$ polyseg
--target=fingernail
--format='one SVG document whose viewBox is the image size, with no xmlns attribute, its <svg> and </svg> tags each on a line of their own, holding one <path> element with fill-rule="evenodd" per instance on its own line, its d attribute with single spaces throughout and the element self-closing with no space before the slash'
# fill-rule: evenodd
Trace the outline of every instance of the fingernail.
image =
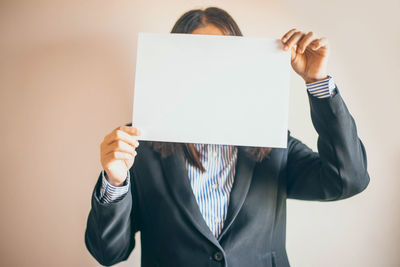
<svg viewBox="0 0 400 267">
<path fill-rule="evenodd" d="M 287 42 L 285 41 L 288 39 L 284 38 L 282 40 L 283 42 Z"/>
</svg>

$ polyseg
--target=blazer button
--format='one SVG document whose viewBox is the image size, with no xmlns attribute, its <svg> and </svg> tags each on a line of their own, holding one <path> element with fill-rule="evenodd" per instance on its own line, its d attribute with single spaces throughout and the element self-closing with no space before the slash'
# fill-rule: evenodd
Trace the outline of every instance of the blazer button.
<svg viewBox="0 0 400 267">
<path fill-rule="evenodd" d="M 214 254 L 213 256 L 214 260 L 219 261 L 221 261 L 223 258 L 223 254 L 219 251 L 215 253 Z"/>
</svg>

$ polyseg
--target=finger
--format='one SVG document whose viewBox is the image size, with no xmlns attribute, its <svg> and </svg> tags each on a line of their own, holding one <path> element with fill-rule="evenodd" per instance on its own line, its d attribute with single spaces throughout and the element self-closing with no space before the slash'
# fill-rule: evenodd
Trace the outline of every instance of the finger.
<svg viewBox="0 0 400 267">
<path fill-rule="evenodd" d="M 103 143 L 107 145 L 117 139 L 122 139 L 131 143 L 135 144 L 138 139 L 138 136 L 136 135 L 132 135 L 126 131 L 126 129 L 121 127 L 129 127 L 127 126 L 121 126 L 115 129 L 109 134 L 104 138 Z M 137 129 L 139 132 L 140 135 L 140 131 Z M 132 128 L 134 127 L 130 127 L 128 128 Z"/>
<path fill-rule="evenodd" d="M 282 43 L 285 44 L 288 39 L 296 32 L 296 29 L 294 28 L 290 30 L 285 34 L 283 36 L 281 39 Z"/>
<path fill-rule="evenodd" d="M 103 156 L 116 151 L 128 153 L 133 154 L 136 148 L 122 141 L 118 140 L 103 148 L 102 152 Z"/>
<path fill-rule="evenodd" d="M 104 158 L 104 162 L 108 162 L 112 160 L 133 160 L 135 158 L 136 154 L 134 155 L 128 153 L 117 151 L 115 151 L 109 154 L 105 157 Z"/>
<path fill-rule="evenodd" d="M 121 140 L 133 146 L 138 147 L 139 145 L 138 138 L 137 136 L 133 136 L 121 130 L 116 130 L 106 136 L 103 143 L 106 145 L 107 145 L 117 140 Z"/>
<path fill-rule="evenodd" d="M 302 39 L 298 42 L 297 49 L 296 53 L 304 53 L 304 52 L 307 47 L 313 40 L 314 33 L 313 32 L 309 32 L 301 38 Z"/>
<path fill-rule="evenodd" d="M 297 32 L 293 34 L 289 39 L 284 46 L 284 50 L 288 50 L 294 46 L 297 45 L 298 41 L 304 36 L 304 33 L 300 32 Z"/>
<path fill-rule="evenodd" d="M 137 128 L 132 126 L 121 126 L 117 127 L 114 131 L 120 130 L 125 132 L 131 135 L 136 136 L 140 136 L 141 132 L 140 129 Z"/>
<path fill-rule="evenodd" d="M 327 39 L 323 37 L 324 38 L 317 39 L 311 42 L 310 46 L 313 50 L 317 50 L 321 48 L 322 47 L 327 47 L 328 43 L 328 40 Z"/>
</svg>

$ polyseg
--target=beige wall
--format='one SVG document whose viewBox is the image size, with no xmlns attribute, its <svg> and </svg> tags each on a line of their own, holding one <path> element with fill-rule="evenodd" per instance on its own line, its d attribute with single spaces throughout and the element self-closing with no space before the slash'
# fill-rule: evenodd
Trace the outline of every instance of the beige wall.
<svg viewBox="0 0 400 267">
<path fill-rule="evenodd" d="M 85 248 L 83 239 L 91 192 L 100 170 L 99 155 L 99 144 L 105 134 L 117 126 L 130 121 L 135 68 L 137 31 L 168 32 L 179 15 L 190 8 L 214 5 L 224 8 L 234 16 L 246 36 L 279 37 L 293 26 L 306 31 L 312 30 L 330 40 L 332 51 L 330 62 L 330 74 L 334 76 L 344 98 L 358 125 L 359 134 L 366 146 L 369 158 L 370 186 L 364 193 L 351 199 L 333 203 L 317 203 L 294 201 L 288 202 L 288 229 L 287 248 L 292 265 L 301 267 L 316 266 L 334 267 L 346 266 L 400 266 L 400 169 L 399 114 L 400 40 L 398 12 L 400 5 L 398 0 L 367 1 L 321 0 L 287 1 L 231 1 L 156 0 L 71 1 L 31 1 L 1 0 L 0 5 L 0 98 L 1 122 L 0 139 L 1 149 L 0 212 L 0 266 L 99 266 Z M 311 125 L 304 84 L 293 73 L 291 90 L 290 127 L 293 134 L 315 149 L 317 135 Z M 128 262 L 119 266 L 139 266 L 140 250 L 138 246 Z"/>
</svg>

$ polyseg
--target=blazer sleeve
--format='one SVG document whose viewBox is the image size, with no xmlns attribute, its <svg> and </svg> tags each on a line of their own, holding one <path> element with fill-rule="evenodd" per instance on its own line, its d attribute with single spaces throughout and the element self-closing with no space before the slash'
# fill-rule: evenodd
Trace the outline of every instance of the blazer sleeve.
<svg viewBox="0 0 400 267">
<path fill-rule="evenodd" d="M 135 246 L 134 234 L 139 230 L 139 219 L 137 214 L 138 202 L 136 198 L 137 194 L 133 192 L 135 188 L 134 181 L 134 177 L 131 167 L 130 174 L 130 184 L 128 193 L 118 202 L 106 203 L 102 203 L 98 197 L 101 184 L 101 174 L 92 194 L 91 209 L 89 213 L 85 235 L 85 243 L 87 248 L 94 258 L 102 265 L 109 266 L 127 259 L 131 252 Z"/>
<path fill-rule="evenodd" d="M 314 152 L 304 144 L 295 138 L 291 137 L 289 132 L 288 143 L 288 156 L 286 169 L 287 185 L 287 194 L 289 198 L 308 200 L 315 200 L 328 201 L 348 198 L 363 191 L 369 183 L 370 178 L 367 169 L 367 158 L 364 146 L 357 134 L 355 122 L 348 110 L 337 87 L 336 94 L 328 98 L 318 98 L 313 96 L 308 92 L 312 122 L 318 134 L 318 153 Z"/>
</svg>

